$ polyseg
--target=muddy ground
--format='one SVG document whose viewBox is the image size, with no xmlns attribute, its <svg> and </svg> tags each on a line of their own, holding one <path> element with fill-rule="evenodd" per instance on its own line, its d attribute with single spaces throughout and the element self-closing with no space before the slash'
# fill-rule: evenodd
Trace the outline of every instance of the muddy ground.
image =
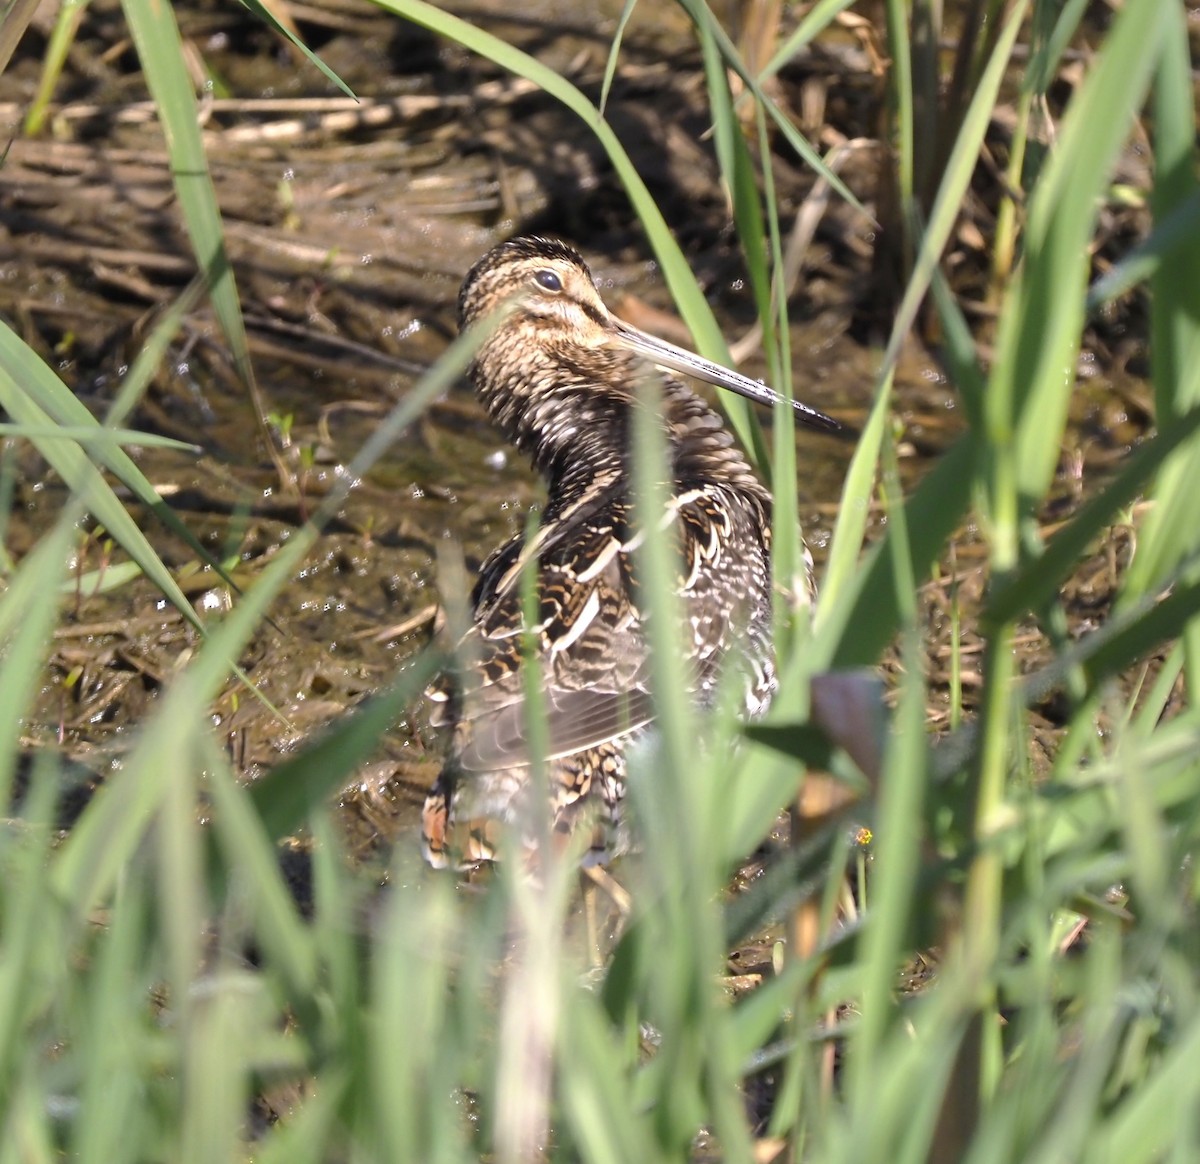
<svg viewBox="0 0 1200 1164">
<path fill-rule="evenodd" d="M 240 8 L 198 4 L 176 10 L 190 47 L 227 92 L 205 103 L 205 133 L 266 407 L 300 491 L 286 496 L 208 310 L 194 313 L 131 426 L 200 443 L 202 456 L 143 450 L 137 460 L 163 497 L 214 554 L 239 560 L 234 575 L 248 581 L 453 334 L 454 299 L 463 273 L 492 244 L 515 233 L 546 232 L 574 241 L 590 259 L 611 304 L 634 321 L 685 342 L 637 222 L 601 150 L 571 114 L 521 80 L 353 0 L 296 9 L 302 33 L 363 99 L 354 106 Z M 494 434 L 465 384 L 441 398 L 353 493 L 308 563 L 276 602 L 243 663 L 285 721 L 231 683 L 213 712 L 239 770 L 252 780 L 308 735 L 380 685 L 430 638 L 438 604 L 438 547 L 460 544 L 470 565 L 521 524 L 540 492 L 526 465 Z M 195 270 L 172 192 L 163 145 L 115 0 L 96 0 L 87 9 L 44 133 L 14 139 L 0 174 L 0 312 L 94 410 L 102 413 L 158 309 L 178 295 Z M 687 253 L 732 341 L 751 330 L 753 313 L 709 138 L 700 57 L 679 14 L 650 17 L 640 8 L 629 30 L 607 113 Z M 154 703 L 196 638 L 146 581 L 135 581 L 106 593 L 69 599 L 26 743 L 60 745 L 101 772 Z M 876 265 L 877 227 L 835 198 L 821 220 L 792 303 L 798 394 L 853 428 L 864 418 L 890 301 Z M 1047 523 L 1059 520 L 1144 436 L 1148 421 L 1144 334 L 1135 300 L 1099 319 L 1088 334 L 1070 433 Z M 777 96 L 821 148 L 877 134 L 884 88 L 870 31 L 857 27 L 824 39 L 781 72 Z M 438 760 L 412 725 L 399 723 L 383 754 L 343 796 L 353 846 L 363 854 L 409 829 Z M 977 646 L 969 615 L 984 585 L 982 546 L 967 527 L 925 595 L 935 725 L 948 716 L 951 601 L 963 607 L 964 702 L 971 707 Z M 598 95 L 616 12 L 585 20 L 537 11 L 517 20 L 462 6 L 462 12 L 561 70 L 592 96 Z M 914 335 L 903 356 L 897 388 L 907 486 L 916 481 L 963 423 L 935 355 Z M 982 300 L 996 193 L 994 173 L 983 166 L 946 264 L 985 344 L 989 318 Z M 819 559 L 830 534 L 850 444 L 805 432 L 800 438 L 803 527 Z M 19 471 L 6 548 L 19 559 L 57 512 L 65 491 L 26 444 L 7 446 Z M 1067 601 L 1076 626 L 1093 626 L 1105 614 L 1130 538 L 1119 533 L 1081 568 Z M 15 136 L 37 83 L 46 29 L 30 32 L 0 83 L 0 122 Z M 774 175 L 788 223 L 812 190 L 813 175 L 777 141 Z M 869 142 L 853 153 L 841 176 L 869 209 L 875 206 L 881 147 Z M 1135 207 L 1105 219 L 1096 265 L 1121 252 L 1146 224 Z M 194 555 L 148 517 L 142 524 L 169 565 L 182 570 Z M 79 537 L 79 575 L 117 557 L 94 530 Z M 220 611 L 229 596 L 198 573 L 191 594 L 200 613 Z M 1046 660 L 1048 645 L 1033 627 L 1021 642 L 1027 670 Z M 992 160 L 1002 167 L 1008 146 L 1003 115 L 988 136 Z M 1039 710 L 1051 748 L 1055 715 L 1051 700 Z M 1138 183 L 1139 153 L 1129 152 L 1130 181 Z M 752 352 L 744 368 L 763 374 Z"/>
</svg>

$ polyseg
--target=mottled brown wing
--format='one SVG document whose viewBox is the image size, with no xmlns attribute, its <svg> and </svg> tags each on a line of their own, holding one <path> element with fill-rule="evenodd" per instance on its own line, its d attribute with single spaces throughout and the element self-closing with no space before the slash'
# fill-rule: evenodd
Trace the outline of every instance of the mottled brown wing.
<svg viewBox="0 0 1200 1164">
<path fill-rule="evenodd" d="M 624 502 L 612 501 L 571 526 L 570 536 L 539 546 L 537 631 L 547 720 L 547 759 L 554 759 L 625 736 L 653 720 L 643 623 L 633 569 L 635 556 Z M 749 643 L 747 634 L 770 635 L 769 529 L 760 513 L 736 504 L 721 487 L 701 486 L 678 495 L 670 506 L 682 556 L 680 588 L 695 695 L 705 702 L 713 692 L 728 655 L 744 655 L 754 668 L 749 687 L 761 695 L 773 681 L 762 671 L 770 655 L 768 642 Z M 516 538 L 485 563 L 475 597 L 476 624 L 462 645 L 465 656 L 472 659 L 458 703 L 456 753 L 461 769 L 484 773 L 529 764 L 524 681 L 520 669 L 521 598 L 519 584 L 522 546 Z M 756 714 L 762 707 L 751 695 L 747 709 Z M 728 569 L 727 555 L 735 556 L 739 568 Z"/>
<path fill-rule="evenodd" d="M 623 542 L 622 507 L 614 505 L 571 528 L 571 537 L 539 548 L 537 634 L 548 732 L 546 759 L 554 759 L 625 736 L 654 718 L 646 680 L 645 646 L 628 551 Z M 476 623 L 461 646 L 470 667 L 459 696 L 456 760 L 462 770 L 483 773 L 530 763 L 526 732 L 525 683 L 520 667 L 522 604 L 520 589 L 521 543 L 514 539 L 485 563 L 475 597 Z"/>
<path fill-rule="evenodd" d="M 594 692 L 557 692 L 552 689 L 546 693 L 548 732 L 546 761 L 555 760 L 620 738 L 653 720 L 653 707 L 647 692 L 601 694 Z M 518 698 L 479 711 L 459 723 L 465 737 L 457 755 L 457 766 L 467 772 L 488 772 L 524 766 L 530 762 L 524 698 Z"/>
</svg>

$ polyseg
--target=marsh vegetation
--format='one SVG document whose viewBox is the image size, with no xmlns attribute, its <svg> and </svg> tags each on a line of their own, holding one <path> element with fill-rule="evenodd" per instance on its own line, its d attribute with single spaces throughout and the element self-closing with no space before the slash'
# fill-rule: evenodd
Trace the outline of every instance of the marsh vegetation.
<svg viewBox="0 0 1200 1164">
<path fill-rule="evenodd" d="M 13 139 L 0 172 L 0 525 L 0 794 L 0 1159 L 1013 1161 L 1193 1159 L 1200 1019 L 1194 852 L 1200 818 L 1197 712 L 1197 270 L 1194 28 L 1182 6 L 1023 3 L 939 5 L 663 7 L 662 12 L 442 11 L 415 0 L 247 11 L 94 0 L 42 25 L 18 4 L 4 21 L 0 109 Z M 699 724 L 667 656 L 658 677 L 663 740 L 633 802 L 650 847 L 615 871 L 634 903 L 603 969 L 588 973 L 569 869 L 535 890 L 509 871 L 466 885 L 421 868 L 412 832 L 440 753 L 413 708 L 443 657 L 438 599 L 540 504 L 533 476 L 499 441 L 460 378 L 469 350 L 453 340 L 454 297 L 463 271 L 494 242 L 515 232 L 560 234 L 585 251 L 611 305 L 636 323 L 763 377 L 844 421 L 857 441 L 794 433 L 786 418 L 729 414 L 775 488 L 778 591 L 794 592 L 802 527 L 822 580 L 814 615 L 783 602 L 776 639 L 785 684 L 769 721 L 747 732 L 730 716 Z M 271 22 L 290 26 L 357 97 L 350 98 Z M 667 594 L 665 559 L 649 554 L 651 589 Z"/>
</svg>

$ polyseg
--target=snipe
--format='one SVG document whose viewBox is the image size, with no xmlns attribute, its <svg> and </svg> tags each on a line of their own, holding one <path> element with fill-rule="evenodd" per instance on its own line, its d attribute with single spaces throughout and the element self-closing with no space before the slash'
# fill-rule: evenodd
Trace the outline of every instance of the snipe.
<svg viewBox="0 0 1200 1164">
<path fill-rule="evenodd" d="M 557 836 L 588 829 L 585 862 L 603 862 L 629 844 L 622 813 L 626 748 L 653 720 L 635 553 L 630 444 L 637 389 L 649 374 L 660 376 L 662 416 L 673 478 L 667 516 L 678 538 L 683 572 L 677 594 L 689 627 L 694 697 L 702 704 L 712 699 L 724 667 L 736 666 L 745 674 L 747 714 L 759 715 L 770 702 L 776 683 L 771 644 L 771 498 L 713 409 L 663 368 L 681 372 L 768 404 L 780 399 L 773 390 L 639 331 L 610 315 L 581 256 L 561 242 L 528 237 L 502 244 L 479 260 L 464 280 L 458 303 L 460 329 L 481 321 L 509 302 L 511 313 L 487 336 L 468 373 L 494 423 L 548 481 L 548 500 L 533 547 L 519 534 L 495 550 L 483 565 L 473 596 L 473 625 L 462 648 L 469 673 L 430 690 L 441 720 L 455 728 L 448 762 L 424 803 L 424 850 L 432 865 L 468 867 L 498 856 L 498 829 L 516 828 L 527 846 L 533 783 L 525 737 L 524 680 L 521 672 L 522 568 L 529 556 L 536 560 L 537 624 L 533 627 L 548 713 L 550 821 Z M 817 428 L 837 429 L 836 421 L 797 403 L 798 419 Z"/>
</svg>

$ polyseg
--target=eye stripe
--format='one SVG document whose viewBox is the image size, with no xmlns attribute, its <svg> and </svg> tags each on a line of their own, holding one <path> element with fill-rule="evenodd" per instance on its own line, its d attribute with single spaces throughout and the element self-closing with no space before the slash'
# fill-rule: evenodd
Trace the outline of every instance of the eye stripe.
<svg viewBox="0 0 1200 1164">
<path fill-rule="evenodd" d="M 608 321 L 600 310 L 591 304 L 580 300 L 574 300 L 577 307 L 593 322 L 602 327 L 608 327 Z"/>
</svg>

